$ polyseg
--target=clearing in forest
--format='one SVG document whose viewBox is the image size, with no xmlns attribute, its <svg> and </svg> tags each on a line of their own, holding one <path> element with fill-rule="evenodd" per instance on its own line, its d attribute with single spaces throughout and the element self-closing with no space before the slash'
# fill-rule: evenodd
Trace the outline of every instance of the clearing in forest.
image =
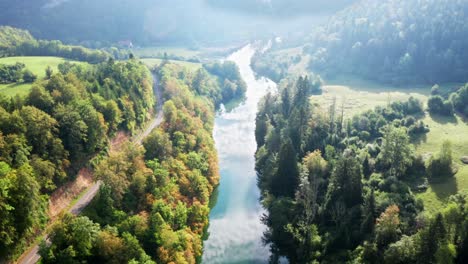
<svg viewBox="0 0 468 264">
<path fill-rule="evenodd" d="M 35 74 L 36 74 L 39 80 L 45 78 L 45 71 L 48 65 L 52 68 L 54 72 L 58 72 L 58 65 L 67 61 L 75 63 L 87 64 L 83 62 L 72 61 L 62 58 L 58 57 L 36 56 L 25 56 L 23 57 L 12 57 L 0 58 L 0 64 L 12 65 L 18 62 L 25 64 L 25 69 L 31 70 Z M 32 83 L 12 83 L 10 84 L 0 84 L 0 93 L 6 95 L 6 96 L 25 95 L 27 94 L 32 86 Z"/>
<path fill-rule="evenodd" d="M 420 137 L 413 142 L 418 154 L 434 154 L 438 152 L 444 141 L 449 140 L 452 144 L 453 158 L 459 170 L 454 177 L 440 183 L 431 183 L 428 189 L 424 192 L 416 194 L 416 197 L 423 200 L 425 208 L 428 212 L 435 212 L 443 207 L 450 196 L 459 192 L 468 192 L 468 165 L 463 164 L 460 159 L 463 156 L 468 155 L 468 121 L 457 115 L 451 118 L 447 117 L 433 116 L 426 112 L 422 120 L 429 126 L 430 132 Z M 322 95 L 316 95 L 311 97 L 311 102 L 318 107 L 322 111 L 327 112 L 332 102 L 336 99 L 336 103 L 337 111 L 340 112 L 343 105 L 346 118 L 351 118 L 352 116 L 374 108 L 377 106 L 384 106 L 389 103 L 397 101 L 403 101 L 412 96 L 422 101 L 426 108 L 430 91 L 430 87 L 398 87 L 386 86 L 362 80 L 348 76 L 340 79 L 331 81 L 324 85 Z M 451 89 L 461 84 L 443 84 L 440 89 Z"/>
</svg>

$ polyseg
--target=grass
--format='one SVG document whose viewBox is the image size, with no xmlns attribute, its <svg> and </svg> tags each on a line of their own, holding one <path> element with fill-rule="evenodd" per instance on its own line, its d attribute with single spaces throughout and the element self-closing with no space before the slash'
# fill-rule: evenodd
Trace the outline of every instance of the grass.
<svg viewBox="0 0 468 264">
<path fill-rule="evenodd" d="M 426 115 L 424 122 L 429 125 L 431 131 L 423 137 L 422 141 L 416 144 L 416 149 L 419 154 L 431 153 L 435 154 L 439 151 L 440 147 L 444 141 L 449 140 L 452 144 L 453 158 L 458 170 L 457 174 L 453 178 L 441 183 L 433 183 L 427 191 L 416 195 L 423 200 L 426 208 L 429 212 L 434 212 L 441 208 L 447 200 L 449 196 L 458 192 L 468 192 L 468 165 L 464 165 L 460 160 L 461 156 L 468 155 L 468 123 L 463 120 L 459 117 L 451 118 Z"/>
<path fill-rule="evenodd" d="M 468 165 L 464 165 L 460 160 L 461 156 L 468 155 L 468 125 L 467 121 L 458 116 L 452 118 L 437 116 L 433 116 L 426 114 L 422 121 L 430 127 L 430 132 L 414 141 L 417 154 L 425 154 L 429 153 L 434 154 L 438 153 L 443 142 L 449 139 L 452 144 L 453 158 L 458 168 L 456 175 L 452 178 L 440 183 L 434 183 L 424 192 L 416 194 L 416 197 L 422 199 L 424 203 L 426 211 L 432 213 L 441 209 L 447 201 L 450 195 L 456 194 L 458 192 L 464 192 L 468 193 Z M 345 116 L 349 118 L 355 115 L 374 108 L 379 105 L 383 106 L 391 102 L 396 101 L 407 100 L 411 95 L 426 103 L 430 92 L 430 87 L 418 86 L 420 87 L 396 87 L 386 86 L 358 79 L 349 76 L 330 81 L 325 85 L 323 95 L 311 96 L 311 102 L 317 105 L 322 111 L 327 112 L 330 105 L 335 97 L 338 111 L 340 111 L 342 103 L 345 111 Z M 459 84 L 443 84 L 440 89 L 451 89 Z"/>
<path fill-rule="evenodd" d="M 365 111 L 373 109 L 377 106 L 384 106 L 391 102 L 407 100 L 410 96 L 417 98 L 424 102 L 427 101 L 427 96 L 423 94 L 419 93 L 417 89 L 411 89 L 400 91 L 387 87 L 375 87 L 370 83 L 363 83 L 360 85 L 340 85 L 336 83 L 323 86 L 323 94 L 312 96 L 311 99 L 312 103 L 317 104 L 323 111 L 327 111 L 335 98 L 338 111 L 341 111 L 341 107 L 343 106 L 345 116 L 349 118 Z"/>
<path fill-rule="evenodd" d="M 169 60 L 172 63 L 178 64 L 187 68 L 192 71 L 195 71 L 201 68 L 203 64 L 199 63 L 195 63 L 183 61 Z M 164 60 L 160 59 L 141 59 L 141 61 L 142 61 L 150 68 L 160 64 Z"/>
<path fill-rule="evenodd" d="M 55 57 L 35 57 L 31 56 L 29 57 L 14 57 L 0 58 L 0 64 L 14 64 L 18 62 L 24 63 L 26 65 L 26 69 L 30 70 L 38 76 L 38 79 L 43 79 L 45 76 L 45 70 L 47 66 L 51 66 L 56 73 L 58 70 L 57 66 L 67 60 L 63 58 Z M 32 86 L 32 84 L 28 83 L 14 83 L 10 84 L 0 84 L 0 93 L 1 93 L 7 96 L 23 95 L 27 94 Z M 82 63 L 81 61 L 76 63 Z"/>
</svg>

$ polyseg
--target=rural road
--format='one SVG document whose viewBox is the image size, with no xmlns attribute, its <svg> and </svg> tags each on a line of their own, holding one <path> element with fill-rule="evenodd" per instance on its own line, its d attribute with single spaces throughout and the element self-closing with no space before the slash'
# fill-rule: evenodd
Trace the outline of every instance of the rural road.
<svg viewBox="0 0 468 264">
<path fill-rule="evenodd" d="M 148 136 L 154 128 L 161 124 L 163 120 L 162 107 L 163 106 L 162 99 L 162 93 L 159 87 L 159 82 L 156 74 L 153 74 L 153 92 L 155 96 L 157 104 L 156 105 L 156 116 L 150 122 L 143 131 L 134 138 L 133 143 L 141 144 L 142 140 Z M 86 207 L 91 202 L 98 192 L 101 185 L 101 181 L 96 181 L 92 186 L 88 188 L 86 192 L 72 207 L 69 212 L 74 215 L 79 215 Z M 18 259 L 17 264 L 34 264 L 38 262 L 40 258 L 39 251 L 39 245 L 37 244 L 26 252 Z M 50 242 L 46 233 L 44 237 L 47 243 L 51 243 Z"/>
<path fill-rule="evenodd" d="M 153 74 L 153 92 L 155 96 L 156 100 L 156 113 L 157 113 L 154 119 L 146 126 L 145 130 L 135 137 L 134 142 L 141 144 L 142 140 L 148 136 L 154 128 L 156 128 L 163 120 L 163 113 L 162 109 L 163 107 L 162 92 L 160 88 L 159 90 L 159 82 L 158 78 L 156 74 Z"/>
</svg>

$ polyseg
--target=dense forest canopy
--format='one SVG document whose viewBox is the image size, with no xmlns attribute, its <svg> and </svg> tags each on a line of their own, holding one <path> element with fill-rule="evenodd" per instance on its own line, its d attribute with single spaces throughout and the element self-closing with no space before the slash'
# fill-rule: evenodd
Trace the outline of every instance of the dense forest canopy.
<svg viewBox="0 0 468 264">
<path fill-rule="evenodd" d="M 347 73 L 356 74 L 368 79 L 397 84 L 412 83 L 462 82 L 467 81 L 466 73 L 468 69 L 468 53 L 465 47 L 468 45 L 468 19 L 466 15 L 468 11 L 468 3 L 463 0 L 412 0 L 408 1 L 390 0 L 385 1 L 369 0 L 364 0 L 344 10 L 331 18 L 329 22 L 314 33 L 311 40 L 305 49 L 306 53 L 311 55 L 310 68 L 315 71 L 332 75 Z"/>
<path fill-rule="evenodd" d="M 94 66 L 85 66 L 67 63 L 59 65 L 59 72 L 54 72 L 49 69 L 45 79 L 36 82 L 27 96 L 11 99 L 0 95 L 0 163 L 2 167 L 0 177 L 1 187 L 0 198 L 1 218 L 0 231 L 2 238 L 0 244 L 0 257 L 5 258 L 15 256 L 23 250 L 26 242 L 45 226 L 48 220 L 47 205 L 50 194 L 65 183 L 73 180 L 82 164 L 95 164 L 107 149 L 108 139 L 120 130 L 132 133 L 147 121 L 154 104 L 151 75 L 143 64 L 134 60 L 126 62 L 107 62 Z"/>
<path fill-rule="evenodd" d="M 44 263 L 60 263 L 71 261 L 102 262 L 122 263 L 132 261 L 142 263 L 183 263 L 198 263 L 202 254 L 202 240 L 205 236 L 208 223 L 209 206 L 211 194 L 219 182 L 218 162 L 212 134 L 214 117 L 215 104 L 228 101 L 233 98 L 224 98 L 218 102 L 225 89 L 229 89 L 202 69 L 195 73 L 175 64 L 164 63 L 155 70 L 164 92 L 164 122 L 143 141 L 143 146 L 136 147 L 126 141 L 120 150 L 112 152 L 96 166 L 95 173 L 96 177 L 104 182 L 97 197 L 85 213 L 85 217 L 76 217 L 67 216 L 54 228 L 50 237 L 52 245 L 41 245 L 41 254 Z M 217 68 L 216 73 L 227 80 L 238 81 L 239 74 L 236 65 L 224 63 L 226 70 L 219 64 L 213 65 L 211 69 Z M 78 224 L 88 238 L 84 242 L 75 231 Z M 243 92 L 239 92 L 239 96 L 244 96 Z"/>
<path fill-rule="evenodd" d="M 226 248 L 236 255 L 238 246 L 266 250 L 259 258 L 274 263 L 310 263 L 385 264 L 468 263 L 468 139 L 468 0 L 42 0 L 0 0 L 0 262 L 16 261 L 21 255 L 41 258 L 40 263 L 145 263 L 192 264 L 205 262 L 204 239 L 208 254 L 219 256 Z M 247 43 L 252 43 L 226 59 L 219 58 Z M 222 223 L 221 228 L 209 229 L 210 223 Z M 244 223 L 251 216 L 258 216 L 255 223 Z M 219 136 L 228 141 L 220 146 Z M 210 236 L 218 231 L 225 236 Z"/>
</svg>

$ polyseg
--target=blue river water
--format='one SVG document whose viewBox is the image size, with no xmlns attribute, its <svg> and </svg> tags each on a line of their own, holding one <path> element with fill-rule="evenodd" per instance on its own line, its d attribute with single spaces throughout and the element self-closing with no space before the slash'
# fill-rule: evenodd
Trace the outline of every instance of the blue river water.
<svg viewBox="0 0 468 264">
<path fill-rule="evenodd" d="M 266 263 L 270 255 L 268 246 L 263 245 L 262 236 L 266 228 L 259 219 L 265 212 L 259 202 L 260 193 L 256 184 L 255 159 L 254 155 L 256 150 L 255 133 L 255 119 L 258 103 L 268 90 L 276 87 L 275 83 L 265 78 L 256 79 L 250 64 L 255 51 L 254 46 L 248 45 L 230 56 L 226 59 L 234 62 L 239 66 L 240 72 L 247 85 L 246 100 L 240 105 L 229 112 L 223 111 L 218 113 L 215 121 L 214 136 L 218 153 L 221 178 L 218 193 L 217 202 L 210 215 L 209 238 L 204 244 L 203 263 L 212 264 L 220 263 L 224 264 L 237 263 Z"/>
</svg>

